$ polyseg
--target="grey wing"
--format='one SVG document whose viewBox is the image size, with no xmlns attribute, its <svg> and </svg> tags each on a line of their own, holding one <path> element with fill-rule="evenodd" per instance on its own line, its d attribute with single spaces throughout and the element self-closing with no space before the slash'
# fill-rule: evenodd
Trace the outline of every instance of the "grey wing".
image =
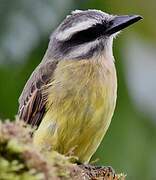
<svg viewBox="0 0 156 180">
<path fill-rule="evenodd" d="M 42 62 L 37 68 L 36 68 L 27 82 L 19 99 L 19 108 L 18 112 L 19 118 L 23 120 L 27 123 L 32 125 L 33 126 L 39 126 L 39 125 L 46 110 L 46 106 L 47 96 L 45 93 L 43 95 L 43 90 L 47 87 L 52 77 L 54 71 L 56 67 L 58 62 L 56 61 L 49 61 L 43 64 Z"/>
</svg>

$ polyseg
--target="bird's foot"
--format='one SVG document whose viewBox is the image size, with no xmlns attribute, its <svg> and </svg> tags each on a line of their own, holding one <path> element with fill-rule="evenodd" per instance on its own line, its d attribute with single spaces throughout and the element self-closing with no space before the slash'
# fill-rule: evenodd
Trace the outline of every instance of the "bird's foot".
<svg viewBox="0 0 156 180">
<path fill-rule="evenodd" d="M 75 164 L 79 164 L 79 158 L 75 156 L 68 156 L 68 161 Z"/>
</svg>

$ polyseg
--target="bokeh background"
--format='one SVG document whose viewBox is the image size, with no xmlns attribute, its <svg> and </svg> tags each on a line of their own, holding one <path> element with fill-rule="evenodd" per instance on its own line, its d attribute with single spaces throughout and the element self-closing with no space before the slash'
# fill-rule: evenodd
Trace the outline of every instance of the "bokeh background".
<svg viewBox="0 0 156 180">
<path fill-rule="evenodd" d="M 109 130 L 97 152 L 92 160 L 99 158 L 97 164 L 110 165 L 118 172 L 126 172 L 128 180 L 152 180 L 156 179 L 156 26 L 155 22 L 156 12 L 156 1 L 152 0 L 133 1 L 125 0 L 116 1 L 114 0 L 29 0 L 16 0 L 12 1 L 8 0 L 0 0 L 0 117 L 2 120 L 9 118 L 14 119 L 18 106 L 18 98 L 26 81 L 35 67 L 41 60 L 47 47 L 50 34 L 67 14 L 72 10 L 77 9 L 98 9 L 115 14 L 141 14 L 144 18 L 144 20 L 126 29 L 114 42 L 114 53 L 116 60 L 116 65 L 118 77 L 118 99 L 115 113 Z"/>
</svg>

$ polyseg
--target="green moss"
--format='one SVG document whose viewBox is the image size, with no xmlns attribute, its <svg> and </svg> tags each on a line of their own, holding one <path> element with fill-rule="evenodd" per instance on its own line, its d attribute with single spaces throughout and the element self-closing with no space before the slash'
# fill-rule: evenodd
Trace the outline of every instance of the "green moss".
<svg viewBox="0 0 156 180">
<path fill-rule="evenodd" d="M 59 154 L 55 152 L 49 153 L 51 152 L 45 152 L 44 155 L 36 150 L 32 142 L 32 140 L 31 135 L 33 130 L 29 127 L 25 127 L 23 123 L 19 121 L 13 122 L 6 121 L 5 123 L 0 123 L 0 170 L 1 180 L 21 180 L 19 179 L 25 180 L 23 179 L 30 180 L 34 180 L 58 178 L 70 178 L 69 167 L 72 166 L 65 156 Z"/>
<path fill-rule="evenodd" d="M 59 152 L 45 150 L 43 151 L 38 151 L 33 144 L 32 139 L 32 134 L 34 130 L 27 126 L 21 121 L 16 120 L 18 121 L 12 122 L 7 121 L 3 123 L 0 122 L 0 180 L 45 180 L 43 179 L 50 180 L 79 180 L 84 179 L 86 180 L 95 175 L 94 169 L 99 174 L 101 173 L 94 167 L 87 170 L 81 165 L 83 168 L 75 164 L 71 163 L 71 162 L 74 157 L 67 157 L 58 153 Z M 115 180 L 123 179 L 122 177 L 116 176 L 118 178 Z M 108 178 L 102 178 L 107 179 Z"/>
</svg>

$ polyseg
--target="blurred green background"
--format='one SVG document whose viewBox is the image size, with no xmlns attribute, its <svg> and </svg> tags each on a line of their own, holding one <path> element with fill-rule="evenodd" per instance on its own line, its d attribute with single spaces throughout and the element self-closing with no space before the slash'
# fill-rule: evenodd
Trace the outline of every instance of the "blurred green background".
<svg viewBox="0 0 156 180">
<path fill-rule="evenodd" d="M 114 54 L 116 61 L 116 65 L 118 77 L 118 97 L 116 109 L 111 125 L 108 132 L 93 159 L 100 158 L 97 164 L 110 165 L 118 172 L 126 172 L 128 180 L 152 180 L 156 179 L 156 92 L 156 28 L 155 20 L 156 12 L 156 1 L 152 0 L 133 1 L 123 0 L 118 1 L 108 0 L 26 0 L 16 0 L 12 1 L 6 0 L 0 0 L 0 102 L 0 118 L 3 119 L 9 118 L 14 119 L 18 106 L 18 98 L 26 81 L 36 66 L 41 60 L 47 47 L 50 34 L 70 11 L 76 9 L 99 9 L 114 14 L 139 14 L 143 16 L 144 20 L 126 29 L 114 42 Z"/>
</svg>

